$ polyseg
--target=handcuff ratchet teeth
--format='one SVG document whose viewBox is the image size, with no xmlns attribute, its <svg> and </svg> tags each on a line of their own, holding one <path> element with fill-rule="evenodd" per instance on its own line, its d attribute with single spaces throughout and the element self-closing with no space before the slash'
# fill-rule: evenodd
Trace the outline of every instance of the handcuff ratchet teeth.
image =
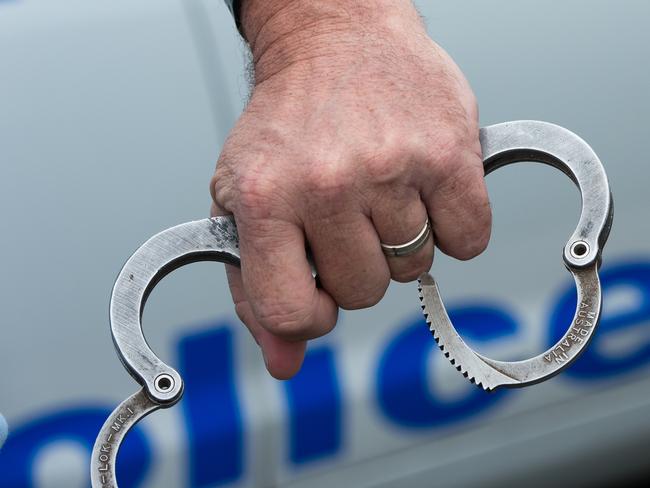
<svg viewBox="0 0 650 488">
<path fill-rule="evenodd" d="M 565 336 L 546 353 L 526 361 L 508 363 L 488 359 L 471 350 L 460 337 L 449 320 L 434 280 L 428 273 L 420 278 L 420 295 L 427 320 L 440 347 L 464 374 L 488 390 L 501 386 L 521 386 L 542 381 L 556 374 L 573 361 L 589 341 L 597 324 L 601 306 L 600 287 L 597 272 L 602 248 L 607 238 L 612 218 L 612 204 L 606 175 L 598 158 L 584 141 L 565 129 L 551 124 L 532 121 L 519 121 L 482 128 L 480 134 L 484 157 L 486 174 L 501 166 L 518 161 L 537 161 L 550 164 L 564 171 L 582 191 L 583 207 L 579 225 L 564 249 L 565 265 L 573 273 L 578 289 L 578 307 L 576 315 Z M 140 420 L 157 409 L 172 407 L 182 398 L 184 382 L 178 372 L 159 359 L 146 342 L 142 329 L 141 318 L 147 297 L 160 280 L 179 267 L 198 261 L 215 261 L 235 265 L 240 265 L 239 241 L 234 217 L 225 216 L 185 223 L 166 230 L 150 238 L 128 260 L 118 276 L 113 289 L 110 306 L 110 322 L 113 341 L 122 364 L 142 388 L 118 406 L 104 423 L 94 444 L 91 461 L 91 484 L 93 488 L 117 488 L 116 461 L 120 445 L 130 429 Z"/>
<path fill-rule="evenodd" d="M 443 303 L 435 280 L 428 272 L 418 279 L 423 312 L 434 338 L 445 355 L 456 368 L 472 382 L 488 391 L 501 387 L 520 387 L 541 382 L 556 375 L 575 361 L 591 340 L 599 322 L 602 305 L 601 288 L 598 274 L 602 250 L 608 237 L 613 217 L 613 203 L 607 178 L 602 164 L 588 144 L 575 134 L 559 126 L 537 121 L 517 121 L 481 128 L 480 137 L 483 153 L 485 174 L 512 163 L 526 161 L 546 163 L 564 172 L 579 188 L 582 198 L 582 210 L 578 225 L 563 250 L 564 264 L 573 275 L 577 289 L 577 307 L 572 321 L 563 337 L 548 350 L 530 359 L 509 362 L 490 359 L 476 352 L 463 341 L 450 320 Z"/>
</svg>

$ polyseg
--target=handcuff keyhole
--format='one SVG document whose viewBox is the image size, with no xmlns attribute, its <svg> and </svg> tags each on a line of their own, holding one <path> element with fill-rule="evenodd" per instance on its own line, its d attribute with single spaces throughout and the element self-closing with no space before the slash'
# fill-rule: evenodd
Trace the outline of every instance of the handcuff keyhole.
<svg viewBox="0 0 650 488">
<path fill-rule="evenodd" d="M 170 390 L 173 386 L 173 379 L 168 375 L 162 375 L 157 378 L 156 383 L 156 388 L 161 392 L 166 392 Z"/>
</svg>

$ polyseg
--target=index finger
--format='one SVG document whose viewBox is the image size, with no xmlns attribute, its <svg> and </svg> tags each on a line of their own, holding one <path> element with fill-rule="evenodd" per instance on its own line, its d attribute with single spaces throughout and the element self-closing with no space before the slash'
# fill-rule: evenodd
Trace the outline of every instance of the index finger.
<svg viewBox="0 0 650 488">
<path fill-rule="evenodd" d="M 292 222 L 276 218 L 260 219 L 248 219 L 237 219 L 240 242 L 242 280 L 245 293 L 259 324 L 274 335 L 293 340 L 306 340 L 322 336 L 331 330 L 336 324 L 338 308 L 331 296 L 324 290 L 317 287 L 307 258 L 305 238 L 302 228 Z"/>
</svg>

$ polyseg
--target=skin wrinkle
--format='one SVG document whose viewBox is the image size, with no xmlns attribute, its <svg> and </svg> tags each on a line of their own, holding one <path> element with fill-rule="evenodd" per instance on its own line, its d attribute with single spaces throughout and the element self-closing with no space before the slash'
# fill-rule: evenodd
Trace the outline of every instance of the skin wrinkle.
<svg viewBox="0 0 650 488">
<path fill-rule="evenodd" d="M 242 23 L 245 36 L 253 53 L 258 44 L 257 40 L 264 28 L 275 20 L 278 15 L 283 11 L 283 8 L 287 8 L 288 4 L 280 2 L 276 9 L 271 11 L 270 16 L 268 13 L 258 27 L 254 29 L 251 25 L 252 21 L 260 17 L 249 10 L 253 9 L 251 6 L 254 2 L 250 0 L 240 0 L 242 5 L 241 10 Z M 273 7 L 273 2 L 268 2 L 268 6 Z M 253 30 L 252 36 L 249 30 Z"/>
<path fill-rule="evenodd" d="M 337 21 L 338 17 L 332 16 L 328 18 L 319 18 L 309 22 L 294 26 L 286 32 L 269 42 L 261 49 L 252 48 L 253 58 L 255 65 L 255 77 L 257 86 L 273 76 L 301 62 L 321 57 L 330 57 L 335 58 L 334 54 L 344 47 L 340 38 L 336 45 L 336 49 L 332 48 L 332 43 L 319 43 L 318 41 L 325 39 L 331 40 L 332 36 L 344 31 L 349 25 L 349 21 Z M 346 45 L 350 51 L 354 51 L 354 44 L 350 42 Z M 270 73 L 266 73 L 267 66 L 276 66 Z"/>
<path fill-rule="evenodd" d="M 287 194 L 287 190 L 283 190 L 282 186 L 277 184 L 271 179 L 265 176 L 250 177 L 247 175 L 240 175 L 238 184 L 240 188 L 240 194 L 235 207 L 235 215 L 240 214 L 246 219 L 254 220 L 258 226 L 264 226 L 266 221 L 273 219 L 281 220 L 291 222 L 300 226 L 302 221 L 295 212 L 296 205 L 292 196 Z M 280 209 L 275 214 L 270 211 L 271 208 Z M 246 178 L 251 182 L 242 183 Z M 269 191 L 265 188 L 273 188 Z"/>
<path fill-rule="evenodd" d="M 391 278 L 407 282 L 429 267 L 434 256 L 432 239 L 412 257 L 384 257 L 379 244 L 405 242 L 419 232 L 428 211 L 442 250 L 462 260 L 479 252 L 489 233 L 490 215 L 483 179 L 475 99 L 463 76 L 448 55 L 428 38 L 416 11 L 408 0 L 285 0 L 287 6 L 278 11 L 281 0 L 246 0 L 244 15 L 258 18 L 242 18 L 247 34 L 262 26 L 253 41 L 256 84 L 246 109 L 224 145 L 211 189 L 218 207 L 234 209 L 241 237 L 242 269 L 227 268 L 236 310 L 262 348 L 269 371 L 276 377 L 289 377 L 297 371 L 304 354 L 305 340 L 322 335 L 334 327 L 338 308 L 362 308 L 375 304 L 384 294 Z M 323 287 L 316 288 L 305 259 L 305 242 L 309 242 Z M 342 15 L 334 15 L 344 5 Z"/>
<path fill-rule="evenodd" d="M 304 302 L 299 303 L 295 300 L 282 302 L 275 297 L 267 301 L 259 301 L 253 308 L 259 322 L 266 325 L 267 330 L 280 337 L 285 337 L 294 341 L 299 341 L 314 338 L 306 334 L 296 334 L 296 329 L 301 329 L 303 323 L 308 323 L 313 321 L 313 308 L 312 303 Z"/>
<path fill-rule="evenodd" d="M 303 49 L 299 42 L 309 39 L 317 38 L 320 36 L 327 36 L 340 31 L 341 27 L 346 27 L 350 22 L 338 22 L 336 16 L 332 16 L 328 19 L 319 18 L 293 27 L 284 33 L 283 36 L 265 44 L 264 49 L 255 49 L 252 45 L 251 47 L 253 54 L 253 61 L 257 64 L 263 59 L 265 55 L 271 53 L 274 48 L 278 48 L 280 53 L 284 54 L 294 52 L 298 52 Z M 296 44 L 292 49 L 280 44 L 293 36 L 296 36 Z"/>
<path fill-rule="evenodd" d="M 283 69 L 296 64 L 299 60 L 313 59 L 314 54 L 306 57 L 298 55 L 304 51 L 316 51 L 325 56 L 335 57 L 347 46 L 351 55 L 358 53 L 359 42 L 353 38 L 347 42 L 345 36 L 331 36 L 351 30 L 350 27 L 353 23 L 363 37 L 377 39 L 374 44 L 381 47 L 387 29 L 394 35 L 403 31 L 402 22 L 392 22 L 392 19 L 401 18 L 393 8 L 385 10 L 377 23 L 381 28 L 374 27 L 374 23 L 358 21 L 366 15 L 373 13 L 377 9 L 356 5 L 358 12 L 354 12 L 354 4 L 341 4 L 323 11 L 327 3 L 313 2 L 309 5 L 319 13 L 313 17 L 296 15 L 298 5 L 305 2 L 294 1 L 274 11 L 254 37 L 251 47 L 256 68 L 257 83 L 259 84 Z M 279 17 L 290 17 L 292 13 L 301 20 L 288 27 L 286 21 Z M 278 66 L 275 71 L 269 74 L 260 74 L 268 64 L 274 64 Z M 424 28 L 416 13 L 416 18 L 421 29 L 423 38 L 427 38 Z M 273 31 L 268 33 L 269 41 L 262 43 L 259 39 L 264 36 L 266 30 Z M 330 42 L 326 43 L 318 42 L 322 38 L 327 38 Z M 273 27 L 281 32 L 274 35 Z M 271 56 L 271 60 L 264 59 Z M 263 46 L 259 47 L 260 42 Z"/>
</svg>

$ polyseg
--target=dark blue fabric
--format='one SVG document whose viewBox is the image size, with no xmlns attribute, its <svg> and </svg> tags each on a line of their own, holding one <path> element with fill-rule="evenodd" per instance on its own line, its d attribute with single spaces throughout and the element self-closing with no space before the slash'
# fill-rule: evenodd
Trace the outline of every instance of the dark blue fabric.
<svg viewBox="0 0 650 488">
<path fill-rule="evenodd" d="M 243 38 L 243 33 L 240 22 L 239 13 L 240 0 L 224 0 L 228 9 L 229 9 L 235 21 L 237 28 L 242 36 Z"/>
</svg>

